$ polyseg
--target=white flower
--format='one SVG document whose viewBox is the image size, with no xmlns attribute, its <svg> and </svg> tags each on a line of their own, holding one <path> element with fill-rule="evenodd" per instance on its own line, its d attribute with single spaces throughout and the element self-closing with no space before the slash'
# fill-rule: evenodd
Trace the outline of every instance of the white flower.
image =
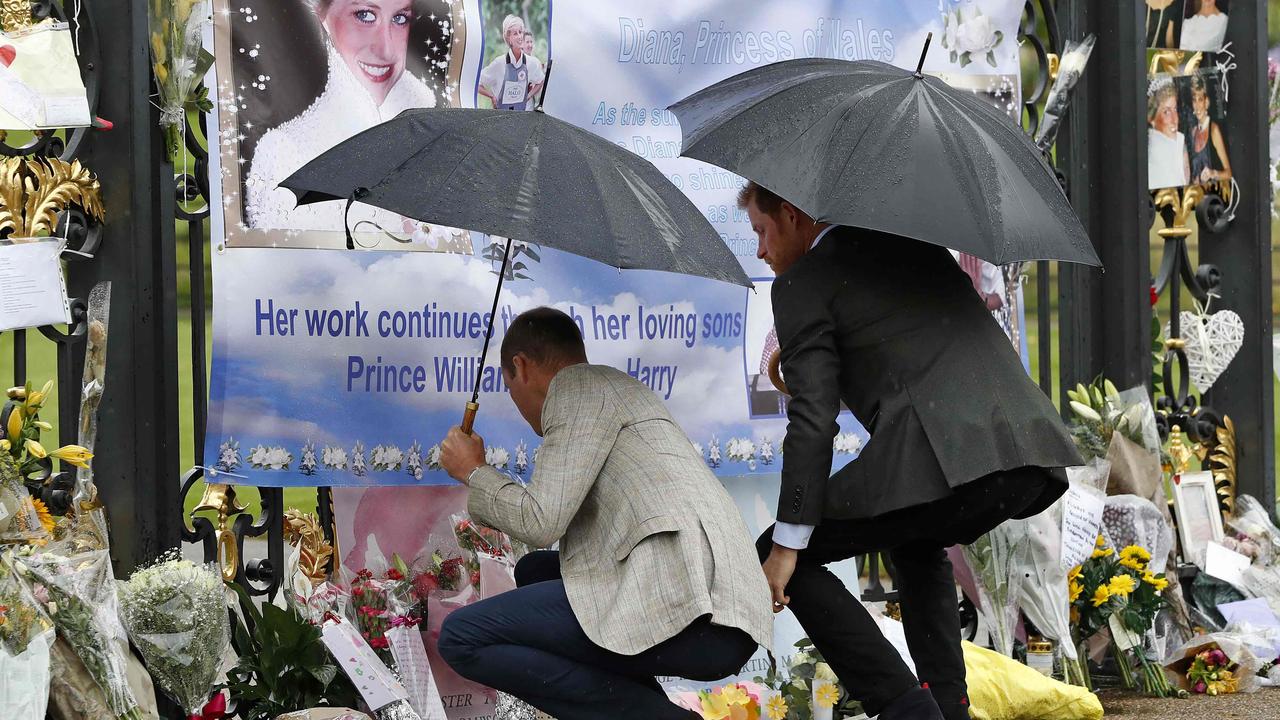
<svg viewBox="0 0 1280 720">
<path fill-rule="evenodd" d="M 771 465 L 774 459 L 774 451 L 772 443 L 770 439 L 766 437 L 761 440 L 760 450 L 759 454 L 761 463 L 765 465 Z"/>
<path fill-rule="evenodd" d="M 486 464 L 490 465 L 496 468 L 502 469 L 506 468 L 510 460 L 508 451 L 504 448 L 491 446 L 486 448 L 485 456 Z"/>
<path fill-rule="evenodd" d="M 256 468 L 262 468 L 268 463 L 268 449 L 262 445 L 258 445 L 250 450 L 248 459 L 251 465 Z"/>
<path fill-rule="evenodd" d="M 346 470 L 348 461 L 345 449 L 327 446 L 322 450 L 321 460 L 325 467 L 332 469 Z"/>
<path fill-rule="evenodd" d="M 517 443 L 516 450 L 515 469 L 517 473 L 523 475 L 528 468 L 529 460 L 527 450 L 527 445 L 523 439 Z"/>
<path fill-rule="evenodd" d="M 215 465 L 215 469 L 227 472 L 233 471 L 239 467 L 242 461 L 239 451 L 239 443 L 229 436 L 227 440 L 220 444 L 218 460 Z"/>
<path fill-rule="evenodd" d="M 439 444 L 432 446 L 428 451 L 426 460 L 428 468 L 435 470 L 440 469 L 440 456 L 441 452 Z"/>
<path fill-rule="evenodd" d="M 725 450 L 727 457 L 731 460 L 740 462 L 751 460 L 754 458 L 756 450 L 755 444 L 748 438 L 743 437 L 739 438 L 732 438 L 726 443 Z"/>
<path fill-rule="evenodd" d="M 844 454 L 853 454 L 857 452 L 861 446 L 861 440 L 859 436 L 853 433 L 839 433 L 834 439 L 833 444 L 833 448 L 837 453 Z"/>
<path fill-rule="evenodd" d="M 394 470 L 399 470 L 404 460 L 404 453 L 397 447 L 393 446 L 389 446 L 384 449 L 384 462 L 387 467 Z"/>
<path fill-rule="evenodd" d="M 984 15 L 973 5 L 968 5 L 961 8 L 960 13 L 960 21 L 955 31 L 954 48 L 957 52 L 984 55 L 995 48 L 1000 42 L 1001 38 L 990 19 Z"/>
<path fill-rule="evenodd" d="M 950 12 L 943 15 L 944 29 L 941 41 L 943 48 L 954 49 L 955 47 L 956 29 L 957 21 Z"/>
<path fill-rule="evenodd" d="M 711 442 L 707 460 L 711 468 L 718 468 L 721 464 L 721 457 L 720 444 L 718 438 L 713 435 Z"/>
</svg>

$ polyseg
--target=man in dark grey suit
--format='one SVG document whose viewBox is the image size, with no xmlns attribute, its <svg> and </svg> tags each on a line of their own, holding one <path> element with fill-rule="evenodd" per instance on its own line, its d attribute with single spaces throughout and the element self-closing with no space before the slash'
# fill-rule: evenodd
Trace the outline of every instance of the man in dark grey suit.
<svg viewBox="0 0 1280 720">
<path fill-rule="evenodd" d="M 945 248 L 873 231 L 821 225 L 769 190 L 750 182 L 738 197 L 759 237 L 758 255 L 778 274 L 771 292 L 784 380 L 790 392 L 777 522 L 757 543 L 777 611 L 790 608 L 842 682 L 870 713 L 885 720 L 969 717 L 954 579 L 944 548 L 969 542 L 1005 520 L 1040 513 L 1066 490 L 1062 468 L 1083 463 L 1053 406 L 1026 375 L 1020 360 L 967 278 Z M 906 638 L 920 677 L 914 677 L 851 592 L 824 565 L 882 549 L 894 563 Z M 831 476 L 832 445 L 842 400 L 872 435 L 858 458 Z"/>
</svg>

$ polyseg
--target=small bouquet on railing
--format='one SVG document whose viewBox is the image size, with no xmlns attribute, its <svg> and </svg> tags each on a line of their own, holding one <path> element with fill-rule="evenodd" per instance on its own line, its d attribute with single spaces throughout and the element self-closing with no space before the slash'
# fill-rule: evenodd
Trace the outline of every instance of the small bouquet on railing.
<svg viewBox="0 0 1280 720">
<path fill-rule="evenodd" d="M 0 716 L 8 720 L 44 720 L 48 701 L 51 676 L 50 652 L 55 638 L 54 625 L 39 601 L 17 576 L 12 555 L 7 553 L 0 561 L 0 686 L 4 691 L 0 693 Z M 43 587 L 38 587 L 36 592 L 45 593 Z"/>
<path fill-rule="evenodd" d="M 1116 662 L 1126 687 L 1136 687 L 1133 669 L 1135 661 L 1141 674 L 1144 690 L 1155 697 L 1172 697 L 1179 693 L 1169 685 L 1160 665 L 1150 660 L 1143 645 L 1143 638 L 1154 622 L 1155 615 L 1167 604 L 1162 594 L 1169 582 L 1163 574 L 1154 573 L 1148 565 L 1152 557 L 1147 549 L 1134 545 L 1124 547 L 1118 555 L 1099 535 L 1092 556 L 1069 573 L 1068 578 L 1073 620 L 1078 641 L 1082 643 L 1105 626 L 1110 629 Z"/>
<path fill-rule="evenodd" d="M 76 551 L 60 543 L 56 550 L 52 546 L 39 553 L 16 560 L 15 567 L 28 583 L 44 585 L 48 595 L 47 610 L 54 621 L 59 635 L 67 641 L 105 696 L 109 708 L 118 720 L 141 720 L 142 715 L 128 680 L 127 635 L 119 619 L 117 594 L 108 550 Z"/>
<path fill-rule="evenodd" d="M 160 122 L 165 131 L 169 157 L 174 159 L 185 145 L 186 107 L 193 91 L 200 82 L 204 71 L 200 67 L 203 54 L 203 28 L 211 19 L 210 4 L 205 0 L 147 0 L 150 25 L 150 44 L 161 114 Z"/>
<path fill-rule="evenodd" d="M 175 552 L 161 558 L 154 564 L 139 570 L 119 586 L 120 605 L 127 630 L 146 663 L 154 680 L 178 702 L 189 716 L 199 717 L 215 686 L 228 642 L 228 610 L 223 582 L 218 571 L 213 566 L 203 567 L 179 558 Z"/>
</svg>

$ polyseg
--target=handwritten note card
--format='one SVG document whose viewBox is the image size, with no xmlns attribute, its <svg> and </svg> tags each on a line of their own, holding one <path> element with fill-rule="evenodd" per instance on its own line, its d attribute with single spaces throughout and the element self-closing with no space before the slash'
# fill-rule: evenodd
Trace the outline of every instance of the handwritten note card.
<svg viewBox="0 0 1280 720">
<path fill-rule="evenodd" d="M 1094 547 L 1100 529 L 1105 500 L 1097 491 L 1078 484 L 1072 484 L 1062 499 L 1062 534 L 1061 564 L 1063 569 L 1070 570 L 1088 558 Z"/>
<path fill-rule="evenodd" d="M 338 618 L 332 618 L 324 623 L 322 631 L 323 642 L 359 691 L 367 704 L 375 710 L 408 698 L 407 692 L 351 624 Z"/>
</svg>

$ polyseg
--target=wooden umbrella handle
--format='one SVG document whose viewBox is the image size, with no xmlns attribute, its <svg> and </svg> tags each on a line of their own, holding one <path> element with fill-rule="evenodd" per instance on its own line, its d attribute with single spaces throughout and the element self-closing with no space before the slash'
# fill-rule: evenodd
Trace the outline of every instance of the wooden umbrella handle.
<svg viewBox="0 0 1280 720">
<path fill-rule="evenodd" d="M 779 392 L 790 397 L 790 393 L 782 377 L 780 370 L 780 349 L 775 349 L 770 357 L 768 365 L 768 376 L 772 383 Z"/>
<path fill-rule="evenodd" d="M 469 435 L 472 434 L 474 422 L 479 407 L 478 403 L 469 401 L 466 404 L 461 428 L 463 432 Z"/>
</svg>

